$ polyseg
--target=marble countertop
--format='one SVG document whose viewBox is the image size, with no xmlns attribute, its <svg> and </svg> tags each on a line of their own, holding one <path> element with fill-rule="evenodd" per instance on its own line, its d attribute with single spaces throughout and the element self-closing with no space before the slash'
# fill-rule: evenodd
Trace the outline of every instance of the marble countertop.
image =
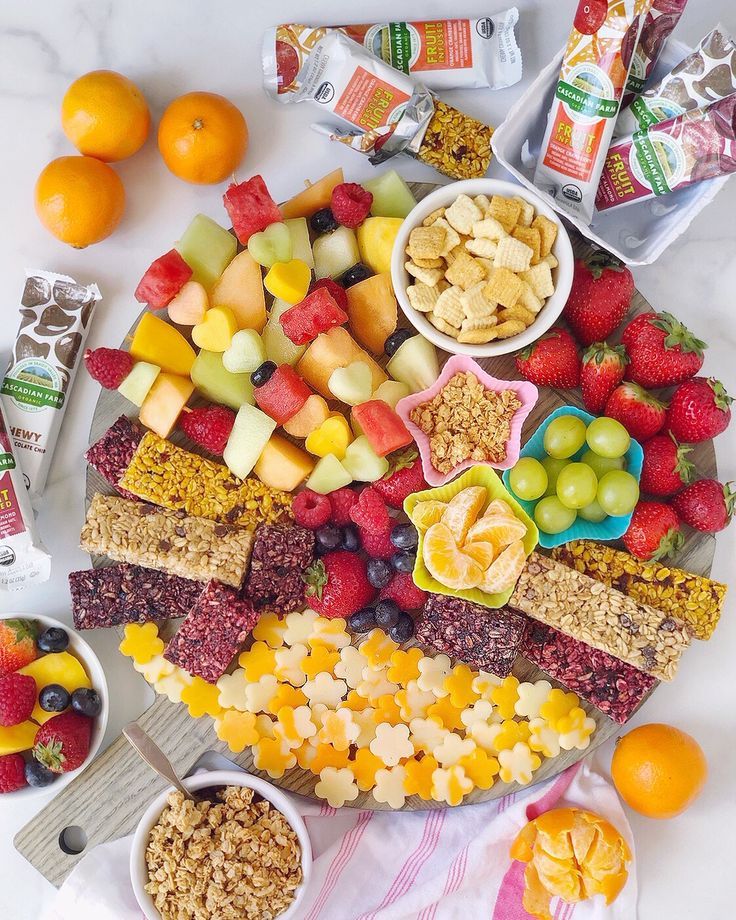
<svg viewBox="0 0 736 920">
<path fill-rule="evenodd" d="M 239 176 L 262 172 L 277 200 L 292 195 L 304 177 L 315 178 L 340 163 L 353 179 L 367 178 L 372 168 L 357 154 L 330 143 L 307 128 L 314 115 L 310 105 L 279 107 L 264 96 L 260 81 L 260 40 L 266 26 L 305 18 L 325 22 L 354 18 L 430 18 L 451 12 L 445 0 L 375 0 L 367 13 L 347 13 L 348 6 L 338 0 L 307 3 L 296 0 L 218 0 L 212 2 L 69 0 L 30 4 L 0 0 L 0 110 L 4 131 L 2 151 L 3 215 L 0 233 L 0 291 L 4 321 L 0 327 L 0 363 L 6 360 L 15 334 L 17 309 L 26 268 L 46 268 L 98 283 L 103 294 L 88 344 L 117 346 L 140 309 L 131 295 L 135 284 L 152 259 L 169 248 L 198 210 L 222 221 L 221 189 L 185 185 L 166 171 L 152 136 L 137 156 L 116 166 L 125 184 L 128 204 L 122 225 L 110 239 L 81 252 L 63 246 L 44 231 L 33 214 L 33 187 L 37 174 L 51 158 L 73 152 L 60 129 L 59 106 L 66 85 L 79 74 L 102 67 L 122 71 L 142 87 L 156 120 L 172 97 L 194 89 L 224 93 L 242 109 L 250 126 L 250 147 Z M 669 721 L 697 736 L 710 762 L 710 780 L 697 805 L 677 819 L 660 823 L 629 813 L 636 842 L 641 920 L 715 920 L 733 912 L 728 881 L 736 855 L 733 780 L 736 698 L 733 657 L 736 652 L 736 595 L 731 594 L 715 640 L 690 649 L 674 682 L 660 688 L 633 723 Z M 636 285 L 656 308 L 670 310 L 710 344 L 704 369 L 736 393 L 733 296 L 736 289 L 736 184 L 733 180 L 654 265 L 635 270 Z M 81 372 L 70 402 L 37 524 L 53 557 L 53 575 L 47 584 L 0 601 L 0 609 L 70 620 L 66 573 L 88 565 L 87 556 L 75 547 L 84 512 L 84 453 L 98 386 Z M 518 0 L 525 76 L 521 84 L 501 92 L 447 92 L 448 100 L 496 125 L 541 68 L 564 43 L 575 1 Z M 13 850 L 12 837 L 47 800 L 14 803 L 10 797 L 0 803 L 0 916 L 13 920 L 34 920 L 50 900 L 54 890 Z M 116 636 L 106 630 L 86 635 L 106 667 L 112 699 L 107 741 L 149 704 L 149 690 L 116 650 Z M 693 45 L 722 18 L 736 29 L 732 0 L 693 1 L 685 12 L 676 36 Z M 730 580 L 736 558 L 736 525 L 717 538 L 713 574 L 722 581 Z M 736 479 L 736 424 L 716 442 L 721 479 Z M 435 172 L 407 158 L 397 165 L 408 179 L 436 181 Z M 481 16 L 491 11 L 481 0 L 465 0 L 457 14 Z M 613 745 L 609 742 L 594 756 L 607 771 Z"/>
</svg>

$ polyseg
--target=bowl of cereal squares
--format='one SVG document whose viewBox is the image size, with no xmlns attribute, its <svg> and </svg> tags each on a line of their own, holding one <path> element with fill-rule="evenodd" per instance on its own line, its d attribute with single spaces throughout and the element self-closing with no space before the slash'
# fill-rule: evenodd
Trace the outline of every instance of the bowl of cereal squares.
<svg viewBox="0 0 736 920">
<path fill-rule="evenodd" d="M 560 315 L 568 297 L 572 282 L 574 258 L 569 236 L 558 215 L 541 198 L 520 185 L 495 179 L 472 179 L 440 187 L 420 201 L 403 222 L 393 248 L 391 266 L 392 281 L 397 300 L 411 324 L 438 347 L 450 353 L 489 357 L 511 353 L 530 344 L 550 328 Z"/>
<path fill-rule="evenodd" d="M 169 786 L 146 808 L 133 837 L 130 861 L 131 882 L 139 905 L 147 920 L 166 920 L 177 917 L 196 917 L 200 920 L 218 920 L 225 917 L 259 918 L 270 917 L 288 920 L 298 915 L 312 869 L 312 851 L 305 823 L 287 796 L 268 782 L 238 770 L 223 770 L 198 773 L 182 781 L 195 801 Z"/>
</svg>

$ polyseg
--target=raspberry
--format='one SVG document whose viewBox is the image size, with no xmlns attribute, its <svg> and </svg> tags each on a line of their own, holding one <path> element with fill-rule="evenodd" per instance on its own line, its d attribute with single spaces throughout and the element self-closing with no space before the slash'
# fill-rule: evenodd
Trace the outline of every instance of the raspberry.
<svg viewBox="0 0 736 920">
<path fill-rule="evenodd" d="M 427 598 L 427 593 L 416 586 L 410 573 L 396 573 L 389 584 L 380 591 L 379 600 L 390 599 L 395 601 L 402 610 L 406 611 L 417 610 L 423 606 Z"/>
<path fill-rule="evenodd" d="M 336 220 L 343 226 L 354 229 L 359 226 L 368 215 L 373 201 L 373 195 L 357 183 L 343 183 L 338 185 L 333 189 L 331 197 L 331 209 Z"/>
<path fill-rule="evenodd" d="M 343 487 L 330 493 L 329 498 L 332 511 L 331 522 L 339 526 L 345 526 L 353 522 L 350 515 L 350 511 L 357 502 L 359 497 L 356 491 L 347 487 Z"/>
<path fill-rule="evenodd" d="M 385 503 L 377 491 L 369 487 L 361 492 L 357 502 L 350 510 L 350 517 L 361 529 L 374 533 L 381 533 L 391 531 L 391 521 Z"/>
<path fill-rule="evenodd" d="M 19 753 L 0 756 L 0 793 L 6 793 L 15 791 L 27 785 L 25 777 L 25 763 L 23 758 Z"/>
<path fill-rule="evenodd" d="M 101 347 L 94 350 L 87 349 L 84 353 L 84 360 L 87 370 L 91 377 L 107 389 L 116 389 L 128 375 L 133 367 L 134 361 L 130 354 L 122 350 Z"/>
<path fill-rule="evenodd" d="M 342 310 L 348 312 L 348 299 L 344 288 L 335 281 L 330 278 L 325 277 L 317 280 L 312 283 L 309 290 L 310 293 L 319 288 L 325 288 L 332 296 Z"/>
<path fill-rule="evenodd" d="M 0 726 L 9 727 L 25 721 L 30 718 L 36 701 L 36 683 L 33 677 L 16 673 L 12 673 L 0 678 Z"/>
<path fill-rule="evenodd" d="M 390 528 L 384 532 L 372 532 L 361 527 L 359 529 L 362 546 L 367 555 L 372 558 L 388 560 L 396 553 L 396 547 L 390 542 Z"/>
<path fill-rule="evenodd" d="M 317 493 L 309 489 L 305 489 L 295 496 L 292 503 L 292 512 L 297 523 L 308 529 L 315 530 L 327 523 L 330 519 L 332 508 L 329 496 Z"/>
<path fill-rule="evenodd" d="M 179 422 L 181 429 L 192 441 L 214 454 L 221 455 L 224 451 L 235 421 L 235 412 L 223 406 L 213 405 L 198 408 L 182 413 Z"/>
</svg>

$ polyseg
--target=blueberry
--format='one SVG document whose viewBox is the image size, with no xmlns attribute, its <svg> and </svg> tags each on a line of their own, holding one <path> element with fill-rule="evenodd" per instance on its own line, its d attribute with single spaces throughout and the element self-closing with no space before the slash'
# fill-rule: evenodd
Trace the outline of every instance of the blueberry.
<svg viewBox="0 0 736 920">
<path fill-rule="evenodd" d="M 24 767 L 26 781 L 30 786 L 37 787 L 43 787 L 48 785 L 55 779 L 56 774 L 36 760 L 33 759 L 26 762 Z"/>
<path fill-rule="evenodd" d="M 62 686 L 58 684 L 51 684 L 42 688 L 39 695 L 39 705 L 44 711 L 51 712 L 62 712 L 70 705 L 70 693 Z"/>
<path fill-rule="evenodd" d="M 101 712 L 102 704 L 99 694 L 95 689 L 79 688 L 72 693 L 71 699 L 71 703 L 73 710 L 82 715 L 92 718 L 96 717 Z"/>
<path fill-rule="evenodd" d="M 331 524 L 325 524 L 317 529 L 315 533 L 316 543 L 319 551 L 324 552 L 328 552 L 337 549 L 341 542 L 342 538 L 342 531 L 338 526 Z"/>
<path fill-rule="evenodd" d="M 413 619 L 409 614 L 402 612 L 399 617 L 397 622 L 389 631 L 389 635 L 392 640 L 398 643 L 402 643 L 408 641 L 414 635 L 414 623 Z"/>
<path fill-rule="evenodd" d="M 342 528 L 342 541 L 341 545 L 343 549 L 349 552 L 356 552 L 360 549 L 361 545 L 359 534 L 357 528 L 353 525 L 347 525 Z"/>
<path fill-rule="evenodd" d="M 315 212 L 310 219 L 310 224 L 313 231 L 318 234 L 327 233 L 331 233 L 338 229 L 339 224 L 330 208 L 324 208 Z"/>
<path fill-rule="evenodd" d="M 416 560 L 416 554 L 402 550 L 394 554 L 391 559 L 392 567 L 398 572 L 405 573 L 409 573 L 413 572 Z"/>
<path fill-rule="evenodd" d="M 347 620 L 348 629 L 352 632 L 362 633 L 367 632 L 376 626 L 375 614 L 375 610 L 369 607 L 365 607 L 350 615 Z"/>
<path fill-rule="evenodd" d="M 373 273 L 368 267 L 361 263 L 357 263 L 346 270 L 340 278 L 339 282 L 344 288 L 348 288 L 370 277 Z"/>
<path fill-rule="evenodd" d="M 61 652 L 67 649 L 69 642 L 69 637 L 66 631 L 58 627 L 49 627 L 37 638 L 37 645 L 40 650 L 47 653 L 54 653 Z"/>
<path fill-rule="evenodd" d="M 403 343 L 414 335 L 412 331 L 402 328 L 395 331 L 387 338 L 384 344 L 384 351 L 388 357 L 392 357 Z"/>
<path fill-rule="evenodd" d="M 410 523 L 399 524 L 393 528 L 390 535 L 390 539 L 394 546 L 401 550 L 411 550 L 416 548 L 418 543 L 418 537 L 415 527 Z"/>
<path fill-rule="evenodd" d="M 394 627 L 400 619 L 401 614 L 401 610 L 395 601 L 387 599 L 379 602 L 376 607 L 375 612 L 375 620 L 376 624 L 385 630 Z"/>
<path fill-rule="evenodd" d="M 392 566 L 387 561 L 379 559 L 370 559 L 367 564 L 367 578 L 370 584 L 375 588 L 379 589 L 385 587 L 391 580 L 393 576 Z"/>
<path fill-rule="evenodd" d="M 259 366 L 251 375 L 251 382 L 256 389 L 266 384 L 277 369 L 277 365 L 271 361 L 266 361 Z"/>
</svg>

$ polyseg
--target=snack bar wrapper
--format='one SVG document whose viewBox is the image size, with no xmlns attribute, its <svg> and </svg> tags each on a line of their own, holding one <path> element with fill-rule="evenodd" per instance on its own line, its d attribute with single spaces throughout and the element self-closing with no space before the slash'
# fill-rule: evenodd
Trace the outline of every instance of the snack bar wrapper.
<svg viewBox="0 0 736 920">
<path fill-rule="evenodd" d="M 68 276 L 44 271 L 28 272 L 20 307 L 21 321 L 6 374 L 0 388 L 0 392 L 17 456 L 22 464 L 25 481 L 32 501 L 37 501 L 43 493 L 59 432 L 96 305 L 102 297 L 96 285 L 81 285 Z"/>
<path fill-rule="evenodd" d="M 596 207 L 600 211 L 665 195 L 698 182 L 736 172 L 736 93 L 708 106 L 695 109 L 616 141 L 609 149 L 596 199 Z"/>
<path fill-rule="evenodd" d="M 596 3 L 580 0 L 564 55 L 561 70 L 534 177 L 535 186 L 551 195 L 559 207 L 589 223 L 593 214 L 595 197 L 633 55 L 646 16 L 655 0 L 606 0 Z"/>
<path fill-rule="evenodd" d="M 288 97 L 300 89 L 298 74 L 315 45 L 329 32 L 340 31 L 392 67 L 421 80 L 430 89 L 476 88 L 499 89 L 513 85 L 521 79 L 522 57 L 514 32 L 519 16 L 518 10 L 514 7 L 500 13 L 478 19 L 458 19 L 331 26 L 317 26 L 298 24 L 281 24 L 265 32 L 263 44 L 264 87 L 270 95 L 282 102 L 294 101 Z"/>
<path fill-rule="evenodd" d="M 628 106 L 636 96 L 642 92 L 648 79 L 658 60 L 665 43 L 677 24 L 687 3 L 687 0 L 655 0 L 646 16 L 632 59 L 624 95 L 621 104 L 622 109 Z"/>
<path fill-rule="evenodd" d="M 736 45 L 723 26 L 719 25 L 705 36 L 694 50 L 657 84 L 648 88 L 633 100 L 629 107 L 621 111 L 617 120 L 614 132 L 616 136 L 628 135 L 662 121 L 673 118 L 687 111 L 709 105 L 736 92 Z"/>
</svg>

